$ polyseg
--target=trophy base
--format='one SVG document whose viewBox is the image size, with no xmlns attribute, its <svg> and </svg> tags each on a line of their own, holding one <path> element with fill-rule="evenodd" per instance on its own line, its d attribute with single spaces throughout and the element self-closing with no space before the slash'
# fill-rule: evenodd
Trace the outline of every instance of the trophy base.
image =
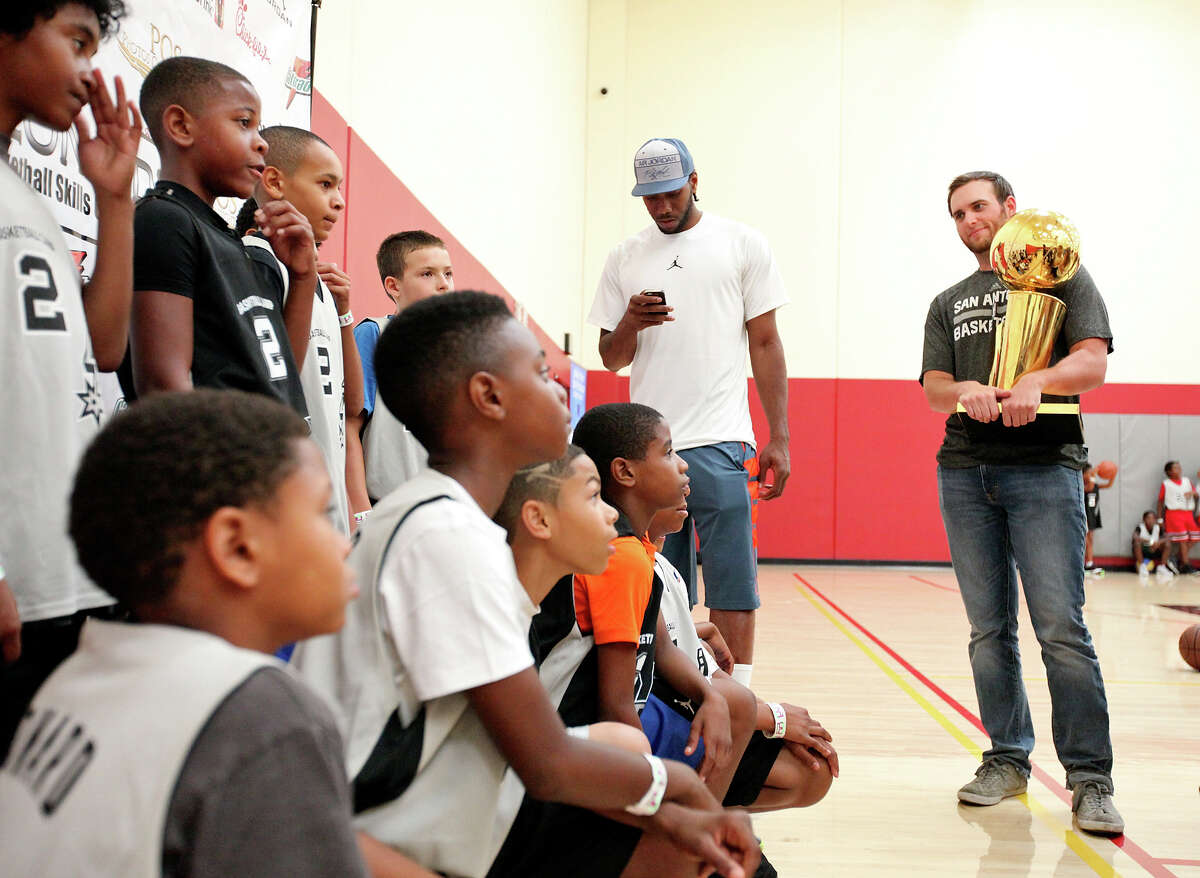
<svg viewBox="0 0 1200 878">
<path fill-rule="evenodd" d="M 1063 415 L 1078 415 L 1080 412 L 1080 403 L 1059 403 L 1047 402 L 1039 404 L 1037 411 L 1038 415 L 1048 414 Z M 956 407 L 956 412 L 961 413 L 965 413 L 966 409 L 960 402 Z M 1003 401 L 997 403 L 998 409 L 1003 413 Z"/>
<path fill-rule="evenodd" d="M 977 421 L 965 415 L 965 410 L 961 405 L 957 406 L 960 421 L 973 441 L 978 443 L 1038 446 L 1076 444 L 1083 444 L 1084 438 L 1079 403 L 1041 403 L 1038 408 L 1036 420 L 1020 427 L 1007 427 L 1000 418 L 988 423 Z M 998 404 L 1003 411 L 1003 402 Z"/>
</svg>

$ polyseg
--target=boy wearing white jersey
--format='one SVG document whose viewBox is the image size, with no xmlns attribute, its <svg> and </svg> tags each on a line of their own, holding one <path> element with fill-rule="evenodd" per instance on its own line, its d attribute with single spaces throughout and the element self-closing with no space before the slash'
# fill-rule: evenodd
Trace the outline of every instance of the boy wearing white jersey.
<svg viewBox="0 0 1200 878">
<path fill-rule="evenodd" d="M 1190 544 L 1200 541 L 1200 527 L 1193 515 L 1196 499 L 1196 491 L 1189 478 L 1182 475 L 1182 467 L 1179 461 L 1169 461 L 1164 467 L 1165 478 L 1161 484 L 1157 500 L 1157 513 L 1159 521 L 1163 522 L 1165 538 L 1171 547 L 1178 547 L 1180 558 L 1178 567 L 1172 567 L 1173 563 L 1170 559 L 1170 548 L 1166 556 L 1166 565 L 1173 573 L 1190 572 L 1189 561 Z"/>
<path fill-rule="evenodd" d="M 404 424 L 399 421 L 380 398 L 374 365 L 374 352 L 380 336 L 390 319 L 414 302 L 454 290 L 454 276 L 449 254 L 442 239 L 425 231 L 414 230 L 390 234 L 378 247 L 376 258 L 380 279 L 388 298 L 396 305 L 392 315 L 363 319 L 353 331 L 363 372 L 363 403 L 360 416 L 351 420 L 352 428 L 362 430 L 363 465 L 361 482 L 351 480 L 351 495 L 357 503 L 375 503 L 422 469 L 427 462 L 427 453 Z"/>
<path fill-rule="evenodd" d="M 351 560 L 366 593 L 353 606 L 341 634 L 300 643 L 292 663 L 342 711 L 358 828 L 436 871 L 463 878 L 487 875 L 504 838 L 499 813 L 505 768 L 511 765 L 532 797 L 611 812 L 647 831 L 632 851 L 638 874 L 695 875 L 702 860 L 731 878 L 742 878 L 758 858 L 745 816 L 722 811 L 689 769 L 566 735 L 533 666 L 527 631 L 536 609 L 519 581 L 503 530 L 491 521 L 515 472 L 522 466 L 564 454 L 570 415 L 532 334 L 511 315 L 502 299 L 479 292 L 458 292 L 412 304 L 390 321 L 374 354 L 383 400 L 429 452 L 430 466 L 380 501 L 361 531 Z M 586 875 L 590 862 L 546 862 L 531 849 L 532 861 L 505 875 Z"/>
<path fill-rule="evenodd" d="M 348 535 L 352 528 L 352 515 L 364 513 L 366 507 L 352 510 L 347 490 L 347 475 L 361 469 L 361 446 L 356 435 L 347 434 L 346 411 L 358 411 L 362 404 L 362 371 L 353 341 L 353 317 L 350 307 L 350 278 L 335 264 L 317 261 L 318 277 L 308 341 L 299 372 L 313 437 L 324 454 L 333 484 L 333 515 L 338 528 Z M 283 125 L 269 127 L 259 132 L 268 143 L 267 163 L 252 199 L 243 206 L 237 225 L 250 256 L 264 273 L 266 281 L 282 292 L 281 300 L 287 302 L 288 272 L 275 256 L 268 241 L 254 230 L 253 215 L 258 203 L 287 199 L 310 223 L 317 248 L 327 239 L 346 206 L 341 191 L 343 164 L 326 142 L 307 130 Z"/>
<path fill-rule="evenodd" d="M 81 875 L 141 878 L 212 875 L 366 876 L 350 822 L 350 801 L 335 723 L 326 706 L 268 654 L 285 642 L 337 630 L 356 587 L 345 561 L 350 543 L 325 516 L 331 488 L 322 457 L 300 415 L 264 395 L 208 389 L 148 397 L 105 426 L 83 457 L 70 502 L 70 533 L 81 563 L 95 582 L 137 614 L 137 624 L 87 620 L 77 652 L 57 669 L 35 696 L 0 774 L 0 842 L 6 874 L 63 878 Z"/>
<path fill-rule="evenodd" d="M 73 651 L 85 613 L 104 613 L 113 600 L 88 581 L 69 548 L 65 533 L 70 478 L 86 444 L 96 433 L 104 413 L 97 373 L 115 369 L 126 347 L 132 291 L 133 208 L 130 193 L 142 123 L 117 77 L 115 104 L 91 60 L 102 38 L 114 30 L 125 8 L 115 0 L 34 0 L 4 4 L 0 13 L 0 263 L 0 375 L 0 411 L 4 412 L 4 437 L 0 454 L 0 760 L 34 691 L 59 662 Z M 79 268 L 56 220 L 31 185 L 38 170 L 9 156 L 9 147 L 20 123 L 29 120 L 65 133 L 75 119 L 80 170 L 93 185 L 98 221 L 97 259 L 91 281 L 81 288 Z M 89 103 L 96 126 L 95 138 L 79 113 Z"/>
<path fill-rule="evenodd" d="M 1132 550 L 1139 579 L 1144 582 L 1148 579 L 1150 568 L 1153 563 L 1154 556 L 1158 554 L 1159 574 L 1162 579 L 1169 550 L 1169 543 L 1163 536 L 1161 527 L 1153 511 L 1147 510 L 1133 533 Z"/>
</svg>

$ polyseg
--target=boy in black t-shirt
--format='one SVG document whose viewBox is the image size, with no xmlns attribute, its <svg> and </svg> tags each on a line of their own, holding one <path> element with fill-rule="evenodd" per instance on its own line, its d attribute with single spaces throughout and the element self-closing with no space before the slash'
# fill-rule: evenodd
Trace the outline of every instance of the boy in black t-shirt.
<svg viewBox="0 0 1200 878">
<path fill-rule="evenodd" d="M 317 273 L 313 234 L 308 220 L 287 201 L 268 202 L 260 208 L 256 219 L 279 259 L 287 267 L 290 294 L 285 309 L 277 294 L 261 283 L 238 236 L 211 207 L 219 196 L 249 197 L 265 166 L 267 143 L 258 133 L 260 101 L 252 85 L 238 72 L 214 61 L 176 56 L 160 62 L 146 78 L 139 97 L 144 118 L 162 159 L 161 179 L 141 200 L 135 213 L 134 292 L 130 361 L 122 368 L 122 384 L 128 398 L 154 391 L 190 389 L 194 386 L 240 389 L 274 396 L 307 415 L 296 360 L 302 360 L 307 345 Z"/>
</svg>

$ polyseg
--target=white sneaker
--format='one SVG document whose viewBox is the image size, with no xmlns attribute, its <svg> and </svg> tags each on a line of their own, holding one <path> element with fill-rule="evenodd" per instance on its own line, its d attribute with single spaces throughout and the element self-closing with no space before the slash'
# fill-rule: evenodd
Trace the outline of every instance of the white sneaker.
<svg viewBox="0 0 1200 878">
<path fill-rule="evenodd" d="M 1174 578 L 1174 574 L 1165 566 L 1159 566 L 1156 571 L 1156 580 L 1161 583 L 1168 582 Z"/>
</svg>

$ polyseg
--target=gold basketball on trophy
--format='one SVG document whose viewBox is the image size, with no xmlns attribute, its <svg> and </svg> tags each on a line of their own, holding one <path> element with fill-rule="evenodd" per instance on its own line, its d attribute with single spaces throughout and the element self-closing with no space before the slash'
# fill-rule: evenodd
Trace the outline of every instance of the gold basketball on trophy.
<svg viewBox="0 0 1200 878">
<path fill-rule="evenodd" d="M 1076 275 L 1079 267 L 1079 235 L 1073 224 L 1059 213 L 1037 209 L 1029 209 L 1015 213 L 995 235 L 990 254 L 993 271 L 1008 290 L 1006 313 L 996 332 L 995 356 L 989 384 L 1009 390 L 1024 373 L 1045 368 L 1051 359 L 1054 343 L 1065 317 L 1066 305 L 1048 292 Z"/>
<path fill-rule="evenodd" d="M 1037 209 L 1028 209 L 1015 213 L 995 235 L 990 252 L 991 265 L 998 279 L 1010 290 L 1049 290 L 1071 279 L 1079 269 L 1080 238 L 1075 226 L 1065 217 L 1055 212 Z"/>
<path fill-rule="evenodd" d="M 1025 373 L 1047 368 L 1053 356 L 1054 347 L 1066 315 L 1067 304 L 1050 293 L 1075 276 L 1080 266 L 1080 242 L 1077 230 L 1067 218 L 1055 212 L 1037 209 L 1028 209 L 1015 213 L 995 235 L 990 252 L 991 266 L 997 278 L 1008 290 L 1004 313 L 996 318 L 994 357 L 988 384 L 1009 391 Z M 1018 429 L 1032 441 L 1038 440 L 1045 428 L 1051 432 L 1069 430 L 1073 441 L 1083 441 L 1078 402 L 1043 401 L 1038 408 L 1039 420 Z M 967 428 L 974 434 L 991 434 L 997 439 L 1003 432 L 1005 442 L 1013 438 L 1010 429 L 987 424 L 970 423 Z M 1048 427 L 1043 415 L 1067 418 L 1069 426 Z"/>
</svg>

